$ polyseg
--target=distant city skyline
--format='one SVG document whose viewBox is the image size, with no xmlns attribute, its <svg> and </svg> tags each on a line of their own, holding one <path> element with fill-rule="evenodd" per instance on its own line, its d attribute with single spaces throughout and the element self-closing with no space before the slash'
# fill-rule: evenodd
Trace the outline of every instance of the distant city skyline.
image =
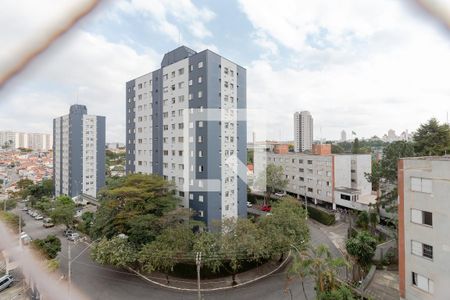
<svg viewBox="0 0 450 300">
<path fill-rule="evenodd" d="M 248 137 L 256 130 L 258 140 L 264 136 L 257 132 L 264 127 L 269 139 L 283 140 L 292 139 L 293 125 L 291 121 L 292 111 L 309 110 L 315 119 L 315 139 L 338 140 L 343 129 L 349 133 L 353 130 L 361 137 L 379 136 L 392 128 L 399 132 L 407 129 L 411 132 L 434 116 L 443 123 L 450 108 L 448 79 L 450 75 L 450 46 L 447 33 L 437 23 L 411 3 L 385 0 L 371 0 L 362 5 L 350 0 L 348 4 L 291 1 L 282 6 L 276 3 L 248 0 L 203 2 L 187 0 L 182 2 L 174 1 L 153 1 L 105 2 L 90 16 L 30 65 L 27 69 L 0 91 L 0 130 L 51 132 L 52 118 L 66 113 L 66 107 L 76 103 L 83 104 L 107 117 L 107 142 L 125 142 L 125 119 L 122 113 L 124 82 L 158 67 L 161 55 L 181 45 L 197 49 L 210 49 L 233 61 L 238 61 L 247 69 L 248 103 Z M 18 54 L 74 7 L 75 3 L 47 1 L 21 3 L 7 2 L 0 13 L 0 26 L 13 29 L 0 33 L 3 46 L 0 50 L 0 72 L 4 71 Z"/>
</svg>

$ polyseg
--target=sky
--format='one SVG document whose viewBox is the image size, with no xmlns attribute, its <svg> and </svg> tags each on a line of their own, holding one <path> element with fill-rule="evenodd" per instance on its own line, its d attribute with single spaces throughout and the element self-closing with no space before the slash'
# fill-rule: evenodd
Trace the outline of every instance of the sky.
<svg viewBox="0 0 450 300">
<path fill-rule="evenodd" d="M 107 116 L 107 142 L 125 142 L 125 82 L 158 68 L 165 53 L 181 45 L 185 45 L 199 52 L 207 48 L 247 68 L 248 135 L 255 131 L 257 139 L 293 140 L 293 115 L 295 111 L 308 110 L 314 117 L 314 138 L 339 139 L 341 130 L 356 132 L 358 137 L 383 136 L 391 127 L 399 134 L 406 129 L 412 131 L 433 116 L 445 123 L 450 106 L 450 32 L 411 1 L 401 0 L 322 0 L 308 1 L 290 0 L 272 1 L 250 0 L 132 0 L 128 1 L 105 1 L 92 13 L 30 64 L 25 70 L 0 89 L 0 130 L 9 130 L 31 132 L 52 132 L 52 118 L 67 114 L 71 104 L 87 104 L 88 113 Z M 47 35 L 84 1 L 23 0 L 19 1 L 2 1 L 0 5 L 0 73 L 5 72 L 17 58 Z M 450 17 L 450 0 L 432 0 L 443 6 L 439 9 Z"/>
</svg>

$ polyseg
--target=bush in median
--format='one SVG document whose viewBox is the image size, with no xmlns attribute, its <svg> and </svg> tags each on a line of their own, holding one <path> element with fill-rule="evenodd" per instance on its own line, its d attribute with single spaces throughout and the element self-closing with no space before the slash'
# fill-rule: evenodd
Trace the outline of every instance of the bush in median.
<svg viewBox="0 0 450 300">
<path fill-rule="evenodd" d="M 335 215 L 331 213 L 326 212 L 320 209 L 310 206 L 308 206 L 307 209 L 309 217 L 325 225 L 333 225 L 335 222 Z"/>
</svg>

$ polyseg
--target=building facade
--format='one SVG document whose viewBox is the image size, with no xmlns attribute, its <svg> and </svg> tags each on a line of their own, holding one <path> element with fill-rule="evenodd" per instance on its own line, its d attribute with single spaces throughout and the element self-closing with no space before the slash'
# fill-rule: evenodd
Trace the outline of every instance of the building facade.
<svg viewBox="0 0 450 300">
<path fill-rule="evenodd" d="M 306 199 L 311 202 L 317 204 L 324 204 L 329 206 L 335 210 L 338 206 L 358 210 L 368 210 L 368 203 L 374 203 L 376 196 L 371 193 L 371 183 L 365 178 L 364 173 L 371 173 L 371 155 L 319 154 L 328 152 L 320 149 L 318 154 L 290 153 L 282 154 L 278 154 L 270 152 L 266 153 L 267 159 L 267 164 L 272 164 L 283 167 L 285 177 L 288 181 L 285 191 L 289 194 L 297 198 Z"/>
<path fill-rule="evenodd" d="M 398 173 L 398 180 L 399 202 L 398 210 L 399 244 L 399 260 L 400 298 L 409 300 L 448 299 L 450 294 L 450 275 L 448 271 L 450 267 L 449 255 L 450 251 L 449 233 L 450 223 L 450 157 L 422 157 L 420 158 L 407 158 L 399 160 Z"/>
<path fill-rule="evenodd" d="M 209 50 L 198 52 L 183 46 L 166 53 L 161 63 L 161 68 L 132 80 L 126 83 L 126 173 L 157 174 L 175 183 L 182 206 L 191 208 L 195 213 L 195 219 L 203 221 L 209 225 L 212 221 L 227 218 L 246 216 L 246 114 L 246 69 Z M 238 172 L 238 165 L 243 165 L 243 172 Z"/>
<path fill-rule="evenodd" d="M 313 119 L 309 111 L 303 111 L 301 112 L 296 112 L 294 115 L 294 148 L 295 152 L 303 152 L 312 149 L 313 141 Z"/>
<path fill-rule="evenodd" d="M 49 151 L 52 147 L 52 135 L 43 133 L 28 133 L 20 132 L 4 131 L 0 131 L 0 146 L 7 146 L 14 149 L 23 148 L 31 149 L 37 151 Z"/>
<path fill-rule="evenodd" d="M 53 122 L 53 166 L 55 190 L 55 196 L 66 195 L 73 197 L 84 194 L 96 197 L 97 191 L 105 185 L 105 117 L 92 115 L 88 115 L 86 106 L 82 105 L 71 105 L 69 114 L 54 119 Z"/>
</svg>

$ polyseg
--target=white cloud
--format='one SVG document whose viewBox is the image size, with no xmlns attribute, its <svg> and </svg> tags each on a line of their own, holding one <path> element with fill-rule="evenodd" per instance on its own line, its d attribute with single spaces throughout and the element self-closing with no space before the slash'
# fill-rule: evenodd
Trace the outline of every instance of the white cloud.
<svg viewBox="0 0 450 300">
<path fill-rule="evenodd" d="M 443 119 L 446 111 L 450 110 L 450 87 L 447 82 L 450 77 L 450 48 L 448 38 L 426 18 L 418 18 L 413 9 L 399 1 L 312 1 L 289 1 L 283 5 L 268 1 L 241 0 L 241 7 L 252 23 L 257 33 L 255 42 L 265 48 L 266 40 L 284 48 L 285 66 L 276 65 L 265 55 L 253 61 L 248 68 L 248 103 L 270 110 L 269 128 L 274 138 L 293 139 L 293 112 L 299 110 L 310 110 L 315 118 L 315 137 L 338 138 L 341 129 L 353 130 L 362 136 L 381 135 L 391 127 L 398 131 L 417 128 L 418 124 L 433 116 Z M 249 121 L 251 128 L 260 128 L 265 120 L 255 119 Z M 267 37 L 261 44 L 260 36 Z"/>
<path fill-rule="evenodd" d="M 178 42 L 180 38 L 180 28 L 169 20 L 174 19 L 184 27 L 188 28 L 193 37 L 200 39 L 212 36 L 212 34 L 205 25 L 215 17 L 215 14 L 210 10 L 204 7 L 200 8 L 195 5 L 189 0 L 163 0 L 159 1 L 133 0 L 126 5 L 120 5 L 120 9 L 125 12 L 146 15 L 152 17 L 151 22 L 157 31 L 160 31 L 165 34 L 175 42 Z"/>
<path fill-rule="evenodd" d="M 22 74 L 11 83 L 6 90 L 2 91 L 0 105 L 0 129 L 14 129 L 28 131 L 38 131 L 51 132 L 53 118 L 68 113 L 69 106 L 77 102 L 88 106 L 88 113 L 107 116 L 107 141 L 122 141 L 125 134 L 125 82 L 133 78 L 146 73 L 157 67 L 160 57 L 151 51 L 144 55 L 140 55 L 128 46 L 109 42 L 102 37 L 84 31 L 78 30 L 57 43 L 52 49 L 37 60 Z"/>
</svg>

